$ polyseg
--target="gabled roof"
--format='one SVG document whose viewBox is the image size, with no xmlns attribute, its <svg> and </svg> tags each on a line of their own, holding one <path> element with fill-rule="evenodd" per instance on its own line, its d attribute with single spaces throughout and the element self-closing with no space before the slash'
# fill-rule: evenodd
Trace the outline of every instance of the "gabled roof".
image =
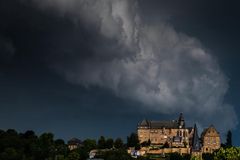
<svg viewBox="0 0 240 160">
<path fill-rule="evenodd" d="M 68 145 L 77 145 L 82 144 L 82 141 L 76 138 L 73 138 L 68 141 Z"/>
<path fill-rule="evenodd" d="M 202 139 L 204 136 L 220 136 L 218 132 L 214 126 L 212 125 L 211 125 L 207 128 L 205 128 L 201 135 Z"/>
<path fill-rule="evenodd" d="M 148 127 L 149 126 L 149 122 L 145 119 L 138 125 L 144 127 Z"/>
</svg>

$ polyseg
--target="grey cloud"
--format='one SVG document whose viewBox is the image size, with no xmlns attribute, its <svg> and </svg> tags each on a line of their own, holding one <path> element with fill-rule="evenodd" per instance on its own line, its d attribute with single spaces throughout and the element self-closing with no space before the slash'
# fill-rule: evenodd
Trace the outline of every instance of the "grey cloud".
<svg viewBox="0 0 240 160">
<path fill-rule="evenodd" d="M 228 79 L 224 74 L 218 64 L 216 59 L 206 50 L 196 38 L 177 32 L 169 23 L 162 21 L 152 24 L 146 23 L 142 20 L 138 10 L 138 1 L 118 0 L 62 0 L 40 1 L 34 0 L 43 9 L 53 8 L 63 16 L 70 16 L 79 25 L 85 25 L 88 31 L 93 28 L 95 29 L 91 38 L 91 44 L 87 43 L 91 54 L 83 58 L 78 53 L 74 53 L 74 60 L 70 64 L 66 62 L 64 58 L 53 64 L 54 69 L 65 77 L 71 82 L 86 86 L 98 86 L 113 91 L 116 95 L 125 99 L 129 99 L 141 102 L 142 106 L 141 109 L 145 109 L 168 114 L 182 111 L 203 125 L 214 123 L 222 130 L 235 127 L 237 123 L 237 118 L 233 106 L 224 103 L 224 97 L 228 89 Z M 78 45 L 84 45 L 83 41 Z"/>
</svg>

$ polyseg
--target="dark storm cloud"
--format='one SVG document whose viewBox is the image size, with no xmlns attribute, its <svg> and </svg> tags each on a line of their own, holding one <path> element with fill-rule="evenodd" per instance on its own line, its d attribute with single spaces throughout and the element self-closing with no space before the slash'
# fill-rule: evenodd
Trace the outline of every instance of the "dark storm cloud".
<svg viewBox="0 0 240 160">
<path fill-rule="evenodd" d="M 81 35 L 75 37 L 79 46 L 84 46 L 84 49 L 74 50 L 74 48 L 69 48 L 63 52 L 59 51 L 52 57 L 54 62 L 50 64 L 55 70 L 66 77 L 70 81 L 85 86 L 98 86 L 113 91 L 116 95 L 125 99 L 129 99 L 137 101 L 143 104 L 143 109 L 156 111 L 162 113 L 172 113 L 182 111 L 188 114 L 196 112 L 193 118 L 204 124 L 211 122 L 220 124 L 222 128 L 236 126 L 236 115 L 232 106 L 224 103 L 223 100 L 228 88 L 228 79 L 221 70 L 215 58 L 209 54 L 207 49 L 196 38 L 178 32 L 167 22 L 165 17 L 168 17 L 168 10 L 163 10 L 163 19 L 160 18 L 158 22 L 145 21 L 147 14 L 142 19 L 143 13 L 141 11 L 141 2 L 124 0 L 118 1 L 111 0 L 103 1 L 90 1 L 80 0 L 60 1 L 52 1 L 35 1 L 37 6 L 45 11 L 50 9 L 56 11 L 61 17 L 67 17 L 75 22 L 77 29 L 81 30 L 86 37 Z M 224 122 L 218 123 L 220 117 L 224 117 Z M 202 116 L 209 117 L 203 120 Z M 68 44 L 68 40 L 62 40 Z M 184 14 L 184 12 L 178 12 Z"/>
<path fill-rule="evenodd" d="M 162 7 L 163 11 L 158 13 L 159 21 L 150 20 L 148 14 L 153 6 L 150 5 L 146 12 L 142 10 L 145 3 L 142 1 L 106 0 L 93 1 L 95 0 L 64 0 L 60 1 L 56 0 L 49 1 L 45 0 L 19 1 L 16 0 L 8 2 L 1 1 L 1 19 L 4 19 L 4 23 L 1 27 L 0 37 L 3 37 L 3 54 L 12 56 L 13 65 L 24 66 L 28 69 L 41 66 L 48 66 L 71 82 L 86 87 L 98 87 L 109 90 L 116 95 L 126 101 L 132 100 L 141 104 L 141 110 L 146 110 L 161 113 L 165 113 L 169 114 L 183 111 L 193 119 L 204 125 L 210 122 L 218 124 L 221 129 L 228 127 L 235 127 L 237 119 L 233 106 L 224 103 L 224 96 L 228 89 L 228 79 L 222 71 L 216 60 L 201 43 L 198 39 L 179 32 L 168 21 L 171 16 L 175 14 L 186 14 L 181 11 L 173 12 L 166 7 Z M 101 105 L 97 106 L 99 110 L 104 109 Z M 166 6 L 171 6 L 171 4 L 161 2 Z M 109 104 L 105 110 L 114 110 L 109 107 Z M 188 7 L 182 4 L 182 8 Z M 220 118 L 224 120 L 224 122 L 220 121 Z M 193 111 L 196 115 L 192 116 Z M 202 119 L 203 116 L 207 118 Z"/>
<path fill-rule="evenodd" d="M 7 62 L 11 61 L 12 57 L 14 56 L 15 50 L 15 49 L 12 43 L 4 38 L 0 37 L 0 59 L 1 63 L 9 63 Z"/>
</svg>

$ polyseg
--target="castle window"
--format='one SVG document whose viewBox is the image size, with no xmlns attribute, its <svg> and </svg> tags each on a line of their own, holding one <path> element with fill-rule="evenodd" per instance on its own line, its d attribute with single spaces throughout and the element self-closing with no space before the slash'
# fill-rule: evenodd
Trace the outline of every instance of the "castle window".
<svg viewBox="0 0 240 160">
<path fill-rule="evenodd" d="M 216 139 L 214 137 L 212 141 L 214 145 L 215 143 L 216 145 Z"/>
<path fill-rule="evenodd" d="M 179 131 L 179 136 L 182 137 L 182 131 Z"/>
</svg>

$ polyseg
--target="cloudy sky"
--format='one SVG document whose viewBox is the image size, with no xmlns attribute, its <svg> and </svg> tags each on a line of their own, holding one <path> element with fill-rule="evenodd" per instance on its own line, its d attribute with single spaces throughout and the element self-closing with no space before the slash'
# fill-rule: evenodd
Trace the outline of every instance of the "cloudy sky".
<svg viewBox="0 0 240 160">
<path fill-rule="evenodd" d="M 240 134 L 240 129 L 238 124 L 240 112 L 238 98 L 240 86 L 239 67 L 238 61 L 240 48 L 239 43 L 240 32 L 239 13 L 237 1 L 179 0 L 166 1 L 160 0 L 15 0 L 8 1 L 0 0 L 0 129 L 14 128 L 20 131 L 31 129 L 39 133 L 48 131 L 52 132 L 59 138 L 68 139 L 72 137 L 85 138 L 96 138 L 102 135 L 109 137 L 125 137 L 135 130 L 137 123 L 144 118 L 157 120 L 168 119 L 176 119 L 180 112 L 184 113 L 188 127 L 196 123 L 201 130 L 213 123 L 224 138 L 225 132 L 231 128 L 235 145 L 240 143 L 240 139 L 236 136 Z"/>
</svg>

